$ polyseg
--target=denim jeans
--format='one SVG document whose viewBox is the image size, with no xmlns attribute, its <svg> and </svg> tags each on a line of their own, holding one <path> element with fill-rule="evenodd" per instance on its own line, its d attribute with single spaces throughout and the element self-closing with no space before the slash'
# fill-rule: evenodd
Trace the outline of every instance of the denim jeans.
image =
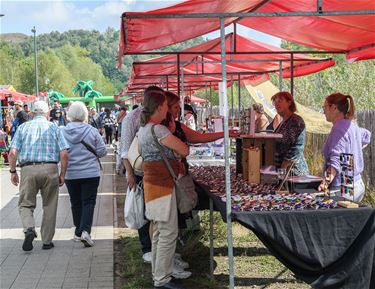
<svg viewBox="0 0 375 289">
<path fill-rule="evenodd" d="M 139 229 L 138 230 L 138 234 L 141 245 L 141 247 L 143 254 L 146 253 L 151 252 L 151 246 L 152 248 L 151 239 L 149 233 L 150 222 L 148 221 L 144 226 Z M 137 184 L 141 183 L 143 179 L 143 177 L 135 175 L 136 181 Z"/>
<path fill-rule="evenodd" d="M 73 222 L 76 228 L 75 233 L 76 236 L 81 236 L 83 230 L 90 234 L 93 220 L 94 211 L 96 203 L 97 191 L 100 181 L 100 177 L 94 177 L 92 178 L 85 178 L 79 179 L 65 180 L 66 185 L 70 196 L 71 207 L 73 219 Z"/>
</svg>

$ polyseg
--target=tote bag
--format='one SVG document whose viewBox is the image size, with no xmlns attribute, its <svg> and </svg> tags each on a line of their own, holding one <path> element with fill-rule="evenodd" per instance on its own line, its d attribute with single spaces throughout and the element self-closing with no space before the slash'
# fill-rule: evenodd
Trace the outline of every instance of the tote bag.
<svg viewBox="0 0 375 289">
<path fill-rule="evenodd" d="M 128 228 L 133 229 L 139 229 L 144 226 L 147 222 L 144 217 L 144 204 L 143 189 L 139 185 L 135 185 L 132 189 L 128 188 L 125 201 L 124 212 L 125 223 Z"/>
<path fill-rule="evenodd" d="M 141 155 L 140 154 L 139 147 L 138 136 L 136 135 L 132 142 L 128 152 L 128 156 L 127 158 L 131 165 L 134 171 L 143 172 L 143 159 Z"/>
</svg>

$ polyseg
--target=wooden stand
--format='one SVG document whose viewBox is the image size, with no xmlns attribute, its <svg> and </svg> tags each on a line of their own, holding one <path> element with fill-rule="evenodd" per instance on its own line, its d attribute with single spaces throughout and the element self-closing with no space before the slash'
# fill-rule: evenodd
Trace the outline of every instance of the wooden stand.
<svg viewBox="0 0 375 289">
<path fill-rule="evenodd" d="M 338 205 L 345 208 L 358 208 L 359 206 L 359 205 L 350 201 L 338 201 Z"/>
<path fill-rule="evenodd" d="M 241 135 L 236 141 L 236 149 L 237 153 L 236 158 L 236 173 L 243 173 L 243 178 L 249 182 L 260 183 L 260 168 L 263 166 L 274 165 L 275 145 L 275 140 L 282 138 L 282 134 L 271 134 L 255 133 L 251 135 Z"/>
</svg>

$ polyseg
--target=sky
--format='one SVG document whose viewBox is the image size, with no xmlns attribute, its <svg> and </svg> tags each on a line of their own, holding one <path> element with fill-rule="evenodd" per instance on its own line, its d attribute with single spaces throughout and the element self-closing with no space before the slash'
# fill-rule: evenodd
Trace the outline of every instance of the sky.
<svg viewBox="0 0 375 289">
<path fill-rule="evenodd" d="M 112 0 L 104 1 L 80 0 L 76 1 L 54 0 L 22 0 L 0 0 L 0 14 L 6 15 L 0 18 L 0 33 L 22 33 L 28 35 L 32 35 L 31 28 L 35 26 L 37 35 L 54 31 L 62 32 L 75 29 L 97 30 L 102 32 L 111 27 L 117 30 L 120 28 L 120 18 L 122 13 L 126 11 L 145 11 L 160 8 L 182 2 L 183 0 L 176 1 L 166 0 Z M 237 25 L 237 30 L 239 34 L 274 45 L 280 46 L 280 39 Z M 205 36 L 211 39 L 219 36 L 218 31 Z"/>
</svg>

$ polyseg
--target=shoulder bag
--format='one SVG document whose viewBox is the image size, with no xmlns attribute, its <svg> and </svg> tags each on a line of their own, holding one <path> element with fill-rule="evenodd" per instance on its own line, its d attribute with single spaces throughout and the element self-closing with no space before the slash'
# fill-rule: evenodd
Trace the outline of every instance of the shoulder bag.
<svg viewBox="0 0 375 289">
<path fill-rule="evenodd" d="M 198 196 L 195 190 L 195 185 L 193 180 L 191 176 L 187 174 L 179 178 L 177 178 L 166 156 L 164 151 L 155 134 L 154 129 L 154 124 L 151 129 L 154 140 L 162 156 L 164 162 L 169 172 L 172 177 L 175 184 L 176 192 L 177 206 L 179 210 L 182 214 L 189 212 L 197 206 L 198 202 Z"/>
<path fill-rule="evenodd" d="M 134 171 L 143 172 L 143 159 L 140 153 L 139 147 L 138 136 L 139 135 L 136 135 L 133 140 L 129 148 L 128 154 L 127 158 L 131 165 Z"/>
<path fill-rule="evenodd" d="M 100 158 L 97 154 L 94 148 L 92 147 L 88 144 L 82 140 L 81 139 L 81 143 L 85 146 L 87 150 L 94 154 L 95 158 L 96 157 L 100 167 L 100 170 L 103 170 L 100 160 Z"/>
</svg>

